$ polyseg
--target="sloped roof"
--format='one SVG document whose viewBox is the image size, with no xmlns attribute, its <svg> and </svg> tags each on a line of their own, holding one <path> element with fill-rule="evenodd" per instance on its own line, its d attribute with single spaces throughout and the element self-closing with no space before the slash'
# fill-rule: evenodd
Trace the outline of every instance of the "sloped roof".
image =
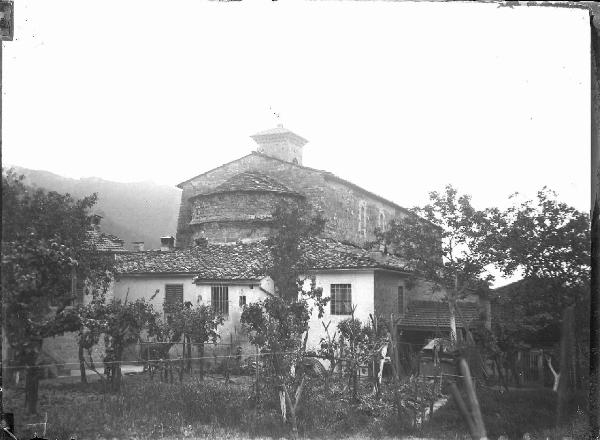
<svg viewBox="0 0 600 440">
<path fill-rule="evenodd" d="M 123 245 L 124 245 L 124 241 L 118 237 L 113 235 L 104 233 L 97 230 L 88 230 L 86 233 L 85 245 L 87 249 L 102 252 L 127 252 Z"/>
<path fill-rule="evenodd" d="M 274 178 L 258 172 L 243 172 L 233 176 L 221 184 L 216 187 L 209 193 L 199 194 L 193 197 L 203 196 L 213 194 L 238 191 L 247 192 L 272 192 L 288 194 L 295 194 L 301 197 L 301 194 L 295 192 Z"/>
<path fill-rule="evenodd" d="M 343 268 L 347 269 L 358 268 L 382 268 L 399 271 L 408 272 L 406 262 L 397 257 L 390 255 L 384 255 L 378 252 L 374 252 L 351 244 L 345 243 L 329 238 L 314 238 L 307 243 L 304 248 L 309 267 L 313 269 L 338 269 Z"/>
<path fill-rule="evenodd" d="M 117 256 L 117 272 L 124 274 L 155 274 L 184 273 L 195 274 L 206 279 L 240 280 L 245 279 L 258 279 L 264 276 L 262 268 L 268 256 L 267 248 L 256 243 L 247 244 L 209 244 L 204 247 L 197 246 L 184 249 L 177 249 L 170 251 L 149 251 L 135 252 Z"/>
<path fill-rule="evenodd" d="M 122 274 L 152 274 L 187 273 L 196 275 L 198 279 L 225 280 L 259 279 L 265 276 L 264 268 L 269 266 L 271 256 L 266 240 L 249 243 L 223 244 L 211 243 L 204 246 L 198 246 L 170 251 L 150 251 L 134 252 L 117 256 L 117 271 Z M 396 257 L 375 255 L 361 248 L 325 238 L 314 238 L 304 244 L 306 263 L 312 270 L 381 268 L 405 272 L 404 263 Z"/>
<path fill-rule="evenodd" d="M 340 177 L 330 172 L 286 161 L 255 151 L 253 151 L 247 155 L 231 161 L 193 177 L 178 184 L 177 187 L 183 189 L 184 185 L 209 173 L 237 162 L 251 156 L 255 156 L 267 159 L 272 161 L 284 163 L 293 167 L 312 171 L 320 174 L 326 179 L 335 181 L 348 186 L 369 196 L 384 203 L 389 204 L 395 208 L 407 214 L 416 216 L 417 217 L 439 230 L 440 227 L 432 223 L 413 213 L 408 209 L 399 205 L 394 202 L 365 189 L 354 183 Z M 197 194 L 191 197 L 195 197 L 202 194 Z"/>
<path fill-rule="evenodd" d="M 448 305 L 446 302 L 436 301 L 411 301 L 408 305 L 405 315 L 397 324 L 401 327 L 430 327 L 449 328 L 450 316 Z M 480 314 L 477 303 L 471 302 L 458 302 L 457 307 L 465 320 L 467 325 L 470 325 L 479 319 Z M 466 327 L 460 318 L 460 316 L 457 312 L 456 321 L 456 326 L 462 328 Z"/>
</svg>

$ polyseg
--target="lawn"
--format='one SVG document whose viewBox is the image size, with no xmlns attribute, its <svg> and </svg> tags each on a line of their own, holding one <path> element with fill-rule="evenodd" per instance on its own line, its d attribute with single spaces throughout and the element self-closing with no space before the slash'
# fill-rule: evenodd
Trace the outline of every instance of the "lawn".
<svg viewBox="0 0 600 440">
<path fill-rule="evenodd" d="M 44 425 L 30 426 L 26 425 L 42 422 L 47 413 L 46 439 L 68 439 L 73 435 L 80 439 L 146 439 L 243 438 L 288 437 L 289 429 L 282 425 L 276 399 L 264 391 L 257 407 L 252 392 L 252 379 L 245 376 L 232 377 L 233 383 L 225 384 L 221 377 L 208 377 L 203 382 L 194 377 L 186 377 L 183 383 L 168 384 L 150 381 L 146 375 L 126 376 L 121 394 L 108 393 L 99 381 L 86 384 L 58 379 L 43 382 L 40 387 L 39 416 L 23 416 L 23 388 L 4 389 L 4 410 L 15 413 L 16 433 L 19 438 L 31 438 L 34 431 L 41 435 Z M 392 407 L 369 396 L 368 384 L 364 383 L 362 403 L 352 403 L 343 383 L 333 382 L 328 388 L 321 382 L 311 381 L 308 386 L 298 415 L 300 434 L 302 438 L 403 438 L 468 439 L 468 433 L 452 399 L 419 428 L 413 428 L 404 420 L 399 420 Z M 532 439 L 577 438 L 584 432 L 583 415 L 574 415 L 573 422 L 555 430 L 555 395 L 551 390 L 513 391 L 502 394 L 495 390 L 480 388 L 478 392 L 489 438 L 495 439 L 504 434 L 511 439 L 521 438 L 524 433 L 530 433 Z"/>
</svg>

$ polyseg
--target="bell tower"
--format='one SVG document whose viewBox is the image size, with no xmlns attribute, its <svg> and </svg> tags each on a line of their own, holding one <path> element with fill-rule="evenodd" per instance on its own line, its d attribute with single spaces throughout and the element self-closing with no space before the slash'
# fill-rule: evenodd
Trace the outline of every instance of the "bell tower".
<svg viewBox="0 0 600 440">
<path fill-rule="evenodd" d="M 308 141 L 300 136 L 283 127 L 281 123 L 275 128 L 257 133 L 250 137 L 258 144 L 258 152 L 284 161 L 297 164 L 302 166 L 302 151 L 303 147 Z"/>
</svg>

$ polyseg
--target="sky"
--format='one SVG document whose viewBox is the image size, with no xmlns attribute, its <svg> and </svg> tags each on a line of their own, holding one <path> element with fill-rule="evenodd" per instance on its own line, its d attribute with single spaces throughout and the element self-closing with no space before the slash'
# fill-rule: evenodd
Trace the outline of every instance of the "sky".
<svg viewBox="0 0 600 440">
<path fill-rule="evenodd" d="M 584 10 L 537 7 L 500 8 L 493 4 L 462 3 L 247 1 L 238 2 L 78 1 L 21 1 L 15 2 L 15 39 L 3 45 L 3 164 L 46 170 L 73 178 L 94 176 L 117 181 L 149 181 L 171 186 L 245 155 L 257 147 L 249 135 L 281 124 L 310 141 L 304 148 L 304 165 L 331 172 L 406 207 L 426 204 L 429 192 L 451 184 L 471 196 L 475 207 L 506 206 L 512 192 L 533 196 L 544 184 L 557 191 L 561 200 L 589 213 L 590 187 L 590 102 L 589 17 Z"/>
</svg>

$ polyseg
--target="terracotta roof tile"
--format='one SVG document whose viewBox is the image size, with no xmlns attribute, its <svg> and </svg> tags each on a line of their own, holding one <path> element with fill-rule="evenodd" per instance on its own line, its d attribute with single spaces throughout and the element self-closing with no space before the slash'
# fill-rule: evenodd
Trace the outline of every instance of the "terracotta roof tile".
<svg viewBox="0 0 600 440">
<path fill-rule="evenodd" d="M 86 237 L 85 244 L 88 249 L 103 252 L 126 252 L 127 250 L 123 247 L 124 241 L 118 237 L 110 234 L 103 233 L 97 230 L 90 230 L 86 232 Z"/>
<path fill-rule="evenodd" d="M 405 315 L 397 324 L 401 327 L 433 327 L 448 328 L 450 321 L 450 314 L 447 302 L 435 301 L 411 301 L 408 305 Z M 479 319 L 480 314 L 477 303 L 471 302 L 458 302 L 457 305 L 462 315 L 469 325 Z M 464 324 L 457 313 L 456 320 L 456 326 L 464 328 Z"/>
<path fill-rule="evenodd" d="M 225 280 L 248 279 L 259 279 L 265 276 L 265 268 L 270 262 L 270 252 L 265 240 L 251 243 L 221 244 L 210 243 L 203 247 L 199 246 L 163 252 L 157 251 L 134 252 L 117 256 L 117 271 L 122 274 L 151 273 L 191 273 L 202 279 L 221 279 Z M 315 238 L 303 245 L 306 250 L 307 265 L 312 269 L 342 269 L 383 268 L 404 271 L 404 264 L 399 258 L 388 256 L 379 256 L 361 248 L 325 238 Z"/>
<path fill-rule="evenodd" d="M 217 193 L 235 191 L 262 191 L 275 192 L 292 193 L 292 190 L 277 180 L 264 174 L 257 172 L 244 172 L 235 175 L 216 187 L 214 189 L 211 193 Z"/>
<path fill-rule="evenodd" d="M 216 187 L 211 192 L 196 194 L 190 198 L 207 196 L 230 192 L 271 192 L 283 194 L 288 194 L 303 197 L 303 195 L 294 191 L 279 181 L 269 176 L 256 172 L 244 172 L 235 175 Z"/>
</svg>

